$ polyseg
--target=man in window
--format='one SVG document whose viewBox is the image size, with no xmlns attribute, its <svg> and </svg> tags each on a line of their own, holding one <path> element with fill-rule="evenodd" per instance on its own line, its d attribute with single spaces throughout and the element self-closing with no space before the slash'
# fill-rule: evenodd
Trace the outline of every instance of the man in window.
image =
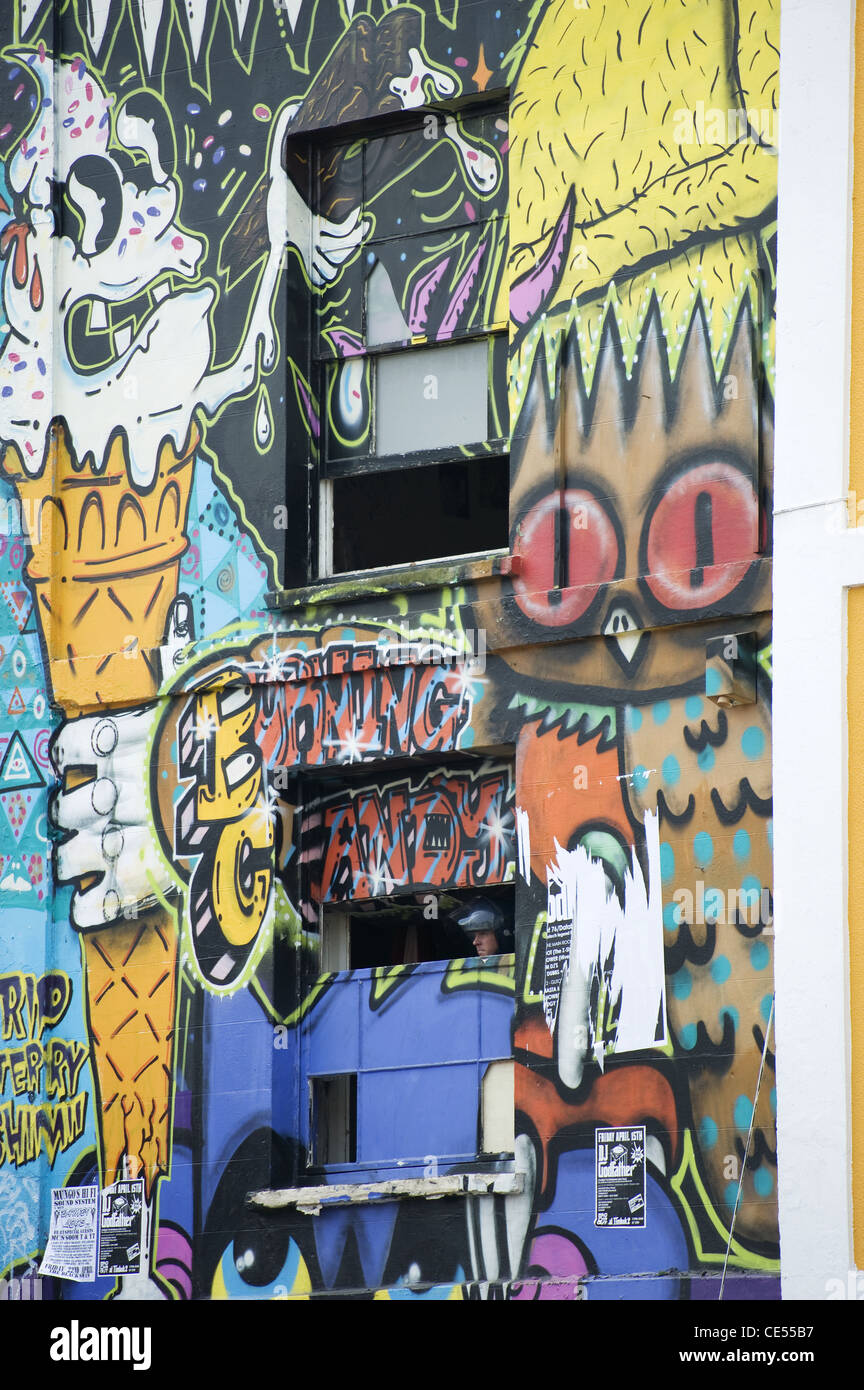
<svg viewBox="0 0 864 1390">
<path fill-rule="evenodd" d="M 478 957 L 484 959 L 512 949 L 512 934 L 506 924 L 504 914 L 500 908 L 488 898 L 478 897 L 469 900 L 461 914 L 454 919 L 471 941 Z"/>
</svg>

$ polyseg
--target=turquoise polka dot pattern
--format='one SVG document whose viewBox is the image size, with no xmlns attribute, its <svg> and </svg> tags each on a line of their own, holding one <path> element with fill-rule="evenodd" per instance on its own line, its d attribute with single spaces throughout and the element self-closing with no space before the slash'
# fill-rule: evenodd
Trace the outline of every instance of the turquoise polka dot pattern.
<svg viewBox="0 0 864 1390">
<path fill-rule="evenodd" d="M 674 877 L 675 869 L 675 858 L 673 849 L 666 841 L 660 844 L 660 869 L 662 882 L 668 882 Z"/>
<path fill-rule="evenodd" d="M 719 1132 L 716 1121 L 711 1116 L 704 1116 L 699 1127 L 699 1136 L 701 1144 L 705 1148 L 713 1148 L 717 1143 Z"/>
<path fill-rule="evenodd" d="M 712 959 L 710 970 L 711 976 L 715 983 L 720 984 L 724 984 L 729 978 L 731 974 L 731 964 L 729 960 L 726 956 L 722 955 Z"/>
<path fill-rule="evenodd" d="M 771 1195 L 774 1189 L 774 1178 L 770 1171 L 762 1165 L 756 1172 L 753 1179 L 754 1188 L 758 1196 L 765 1198 Z"/>
<path fill-rule="evenodd" d="M 697 765 L 702 772 L 708 772 L 713 769 L 715 762 L 715 751 L 709 744 L 697 755 Z"/>
<path fill-rule="evenodd" d="M 739 1095 L 736 1100 L 734 1110 L 734 1123 L 736 1128 L 742 1132 L 747 1132 L 750 1125 L 753 1113 L 753 1106 L 751 1100 L 745 1095 Z"/>
<path fill-rule="evenodd" d="M 769 1096 L 772 1111 L 776 1116 L 777 1102 L 777 1094 L 776 1087 L 772 1087 Z"/>
<path fill-rule="evenodd" d="M 701 698 L 697 696 L 690 696 L 685 702 L 685 715 L 690 720 L 696 720 L 701 716 L 703 708 L 703 702 Z"/>
<path fill-rule="evenodd" d="M 766 994 L 762 999 L 760 1003 L 760 1014 L 767 1025 L 771 1013 L 772 995 Z"/>
<path fill-rule="evenodd" d="M 661 701 L 652 706 L 652 717 L 655 724 L 662 725 L 668 720 L 671 708 L 669 701 Z"/>
<path fill-rule="evenodd" d="M 751 845 L 750 836 L 747 831 L 743 829 L 739 829 L 736 833 L 733 840 L 733 853 L 737 859 L 743 861 L 750 857 L 751 850 Z"/>
<path fill-rule="evenodd" d="M 758 941 L 752 945 L 750 952 L 750 960 L 752 968 L 758 972 L 766 968 L 770 959 L 770 952 L 768 947 L 764 942 Z"/>
<path fill-rule="evenodd" d="M 734 1209 L 738 1194 L 738 1184 L 734 1182 L 730 1182 L 726 1186 L 724 1190 L 725 1205 L 731 1209 Z"/>
<path fill-rule="evenodd" d="M 760 906 L 762 886 L 760 880 L 752 875 L 748 875 L 742 880 L 739 897 L 739 911 L 744 920 L 751 926 L 757 925 L 759 921 Z"/>
<path fill-rule="evenodd" d="M 718 694 L 721 688 L 721 681 L 719 672 L 713 667 L 707 666 L 705 676 L 705 692 L 708 697 Z"/>
<path fill-rule="evenodd" d="M 664 782 L 669 786 L 675 786 L 680 778 L 680 766 L 678 760 L 673 755 L 669 755 L 663 760 L 661 771 Z"/>
<path fill-rule="evenodd" d="M 740 1018 L 738 1010 L 733 1006 L 723 1006 L 718 1012 L 718 1019 L 721 1027 L 725 1027 L 725 1020 L 727 1016 L 730 1019 L 737 1034 Z"/>
<path fill-rule="evenodd" d="M 697 1026 L 691 1022 L 683 1025 L 679 1033 L 679 1041 L 682 1048 L 687 1051 L 692 1051 L 696 1044 L 697 1038 Z"/>
<path fill-rule="evenodd" d="M 637 794 L 643 792 L 647 786 L 649 781 L 649 774 L 644 765 L 640 764 L 633 769 L 632 778 L 632 785 L 634 790 Z"/>
<path fill-rule="evenodd" d="M 681 906 L 675 902 L 664 905 L 663 912 L 663 923 L 666 930 L 671 932 L 677 929 L 681 922 Z"/>
<path fill-rule="evenodd" d="M 693 846 L 697 867 L 705 868 L 712 862 L 714 855 L 714 847 L 712 837 L 705 831 L 700 831 L 694 837 Z"/>
<path fill-rule="evenodd" d="M 672 977 L 672 990 L 675 998 L 682 1001 L 688 998 L 692 989 L 692 976 L 687 968 L 685 966 Z"/>
<path fill-rule="evenodd" d="M 627 726 L 631 731 L 636 732 L 641 728 L 643 720 L 642 712 L 638 708 L 632 707 L 627 707 L 625 717 Z"/>
<path fill-rule="evenodd" d="M 766 835 L 769 846 L 773 851 L 773 817 L 766 822 Z"/>
<path fill-rule="evenodd" d="M 746 758 L 753 759 L 761 757 L 765 747 L 765 737 L 762 729 L 757 726 L 749 726 L 741 736 L 741 748 Z"/>
</svg>

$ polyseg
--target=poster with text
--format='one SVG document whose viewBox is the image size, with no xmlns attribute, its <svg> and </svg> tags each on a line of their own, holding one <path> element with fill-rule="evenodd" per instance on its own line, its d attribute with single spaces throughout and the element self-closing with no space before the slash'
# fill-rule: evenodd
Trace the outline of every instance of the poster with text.
<svg viewBox="0 0 864 1390">
<path fill-rule="evenodd" d="M 49 1276 L 87 1283 L 95 1277 L 96 1268 L 99 1188 L 93 1187 L 54 1189 L 51 1194 L 52 1205 L 49 1235 L 39 1272 L 44 1278 Z"/>
<path fill-rule="evenodd" d="M 646 1199 L 645 1126 L 595 1129 L 595 1173 L 596 1185 L 595 1226 L 616 1227 L 644 1227 L 646 1223 Z"/>
<path fill-rule="evenodd" d="M 99 1228 L 99 1275 L 119 1275 L 137 1274 L 141 1267 L 144 1200 L 143 1180 L 127 1180 L 118 1182 L 102 1191 Z"/>
</svg>

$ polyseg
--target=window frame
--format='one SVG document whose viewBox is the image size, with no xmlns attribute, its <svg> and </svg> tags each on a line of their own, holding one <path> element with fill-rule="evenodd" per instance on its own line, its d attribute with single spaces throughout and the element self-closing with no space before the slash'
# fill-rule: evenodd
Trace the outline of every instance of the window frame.
<svg viewBox="0 0 864 1390">
<path fill-rule="evenodd" d="M 320 406 L 321 432 L 316 463 L 311 464 L 313 525 L 310 538 L 314 541 L 309 574 L 311 583 L 358 574 L 388 573 L 407 564 L 436 564 L 509 551 L 509 513 L 503 545 L 448 553 L 406 561 L 336 570 L 334 563 L 335 484 L 344 479 L 399 472 L 444 464 L 469 464 L 475 460 L 495 460 L 506 466 L 510 451 L 510 421 L 506 421 L 507 434 L 500 433 L 501 422 L 493 417 L 493 393 L 487 377 L 487 435 L 482 440 L 381 455 L 372 447 L 361 453 L 339 455 L 331 451 L 328 412 L 324 407 L 332 386 L 329 376 L 348 360 L 367 362 L 371 378 L 370 433 L 373 440 L 377 422 L 376 376 L 379 362 L 386 357 L 484 342 L 489 345 L 489 372 L 504 371 L 499 404 L 507 409 L 509 326 L 506 316 L 483 327 L 439 338 L 417 333 L 407 339 L 366 345 L 368 277 L 361 273 L 360 320 L 362 347 L 355 353 L 323 352 L 324 332 L 319 321 L 318 299 L 310 296 L 309 370 L 312 389 Z M 483 94 L 456 103 L 430 104 L 386 118 L 320 132 L 310 132 L 305 141 L 309 159 L 310 194 L 319 182 L 322 152 L 418 129 L 426 119 L 501 117 L 509 120 L 509 92 Z M 385 243 L 410 242 L 417 234 L 408 232 L 399 235 L 373 236 L 363 245 L 370 250 Z M 509 220 L 509 196 L 502 209 L 476 223 L 466 220 L 465 227 Z M 499 367 L 491 355 L 497 350 L 502 355 Z"/>
<path fill-rule="evenodd" d="M 418 988 L 421 1013 L 433 994 L 442 998 L 442 983 L 450 970 L 466 970 L 472 977 L 464 986 L 481 1030 L 500 1027 L 500 1000 L 507 996 L 509 1012 L 515 1012 L 516 996 L 505 987 L 504 978 L 515 979 L 515 943 L 487 958 L 474 957 L 469 937 L 465 936 L 465 953 L 431 960 L 407 960 L 399 964 L 351 966 L 351 919 L 360 903 L 376 901 L 361 893 L 359 897 L 317 902 L 319 937 L 318 976 L 309 983 L 314 988 L 324 986 L 331 993 L 345 989 L 346 1008 L 361 1010 L 353 1017 L 357 1041 L 346 1040 L 345 1051 L 333 1052 L 328 1041 L 320 1053 L 313 1036 L 305 1031 L 301 1045 L 301 1085 L 306 1087 L 309 1118 L 306 1172 L 325 1175 L 339 1182 L 364 1184 L 410 1173 L 420 1176 L 433 1154 L 418 1154 L 396 1147 L 393 1153 L 362 1154 L 360 1140 L 371 1117 L 364 1111 L 366 1078 L 374 1080 L 384 1071 L 406 1074 L 409 1096 L 418 1073 L 476 1067 L 476 1130 L 473 1144 L 463 1149 L 443 1152 L 441 1145 L 434 1156 L 442 1172 L 515 1172 L 515 1149 L 488 1150 L 485 1140 L 491 1101 L 486 1089 L 497 1069 L 514 1064 L 512 1049 L 495 1054 L 481 1045 L 475 1053 L 470 1050 L 470 1034 L 466 1034 L 467 1051 L 453 1055 L 430 1047 L 400 1063 L 387 1065 L 367 1059 L 363 1031 L 370 1026 L 366 992 L 393 972 L 403 972 L 409 989 Z M 351 1161 L 323 1161 L 321 1154 L 320 1120 L 315 1108 L 316 1088 L 335 1077 L 353 1077 L 355 1158 Z M 380 893 L 380 902 L 397 907 L 411 898 L 418 914 L 425 910 L 424 894 L 498 897 L 509 889 L 507 911 L 515 913 L 518 872 L 514 859 L 507 877 L 486 887 L 468 883 L 419 887 L 415 884 L 400 892 Z M 387 761 L 368 764 L 370 778 L 388 774 Z M 464 993 L 461 985 L 454 990 L 444 989 L 443 996 Z M 394 770 L 393 782 L 401 782 L 405 770 Z M 431 1137 L 426 1147 L 434 1151 L 437 1142 Z M 428 976 L 425 987 L 416 977 Z M 500 1100 L 497 1112 L 500 1133 Z M 345 1065 L 335 1059 L 342 1054 Z"/>
</svg>

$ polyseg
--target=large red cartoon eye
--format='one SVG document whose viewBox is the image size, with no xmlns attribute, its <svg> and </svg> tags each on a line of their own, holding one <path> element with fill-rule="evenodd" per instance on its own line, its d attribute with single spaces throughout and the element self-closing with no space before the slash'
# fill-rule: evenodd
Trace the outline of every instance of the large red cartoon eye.
<svg viewBox="0 0 864 1390">
<path fill-rule="evenodd" d="M 758 550 L 758 502 L 751 481 L 742 471 L 726 462 L 718 461 L 695 466 L 667 487 L 649 519 L 643 558 L 643 571 L 646 584 L 657 601 L 671 611 L 704 609 L 730 594 L 745 578 Z"/>
<path fill-rule="evenodd" d="M 531 508 L 520 524 L 515 549 L 522 559 L 520 575 L 513 580 L 516 600 L 527 617 L 545 626 L 565 626 L 578 620 L 587 612 L 602 585 L 615 576 L 620 546 L 615 527 L 607 511 L 591 493 L 579 488 L 548 494 Z"/>
</svg>

